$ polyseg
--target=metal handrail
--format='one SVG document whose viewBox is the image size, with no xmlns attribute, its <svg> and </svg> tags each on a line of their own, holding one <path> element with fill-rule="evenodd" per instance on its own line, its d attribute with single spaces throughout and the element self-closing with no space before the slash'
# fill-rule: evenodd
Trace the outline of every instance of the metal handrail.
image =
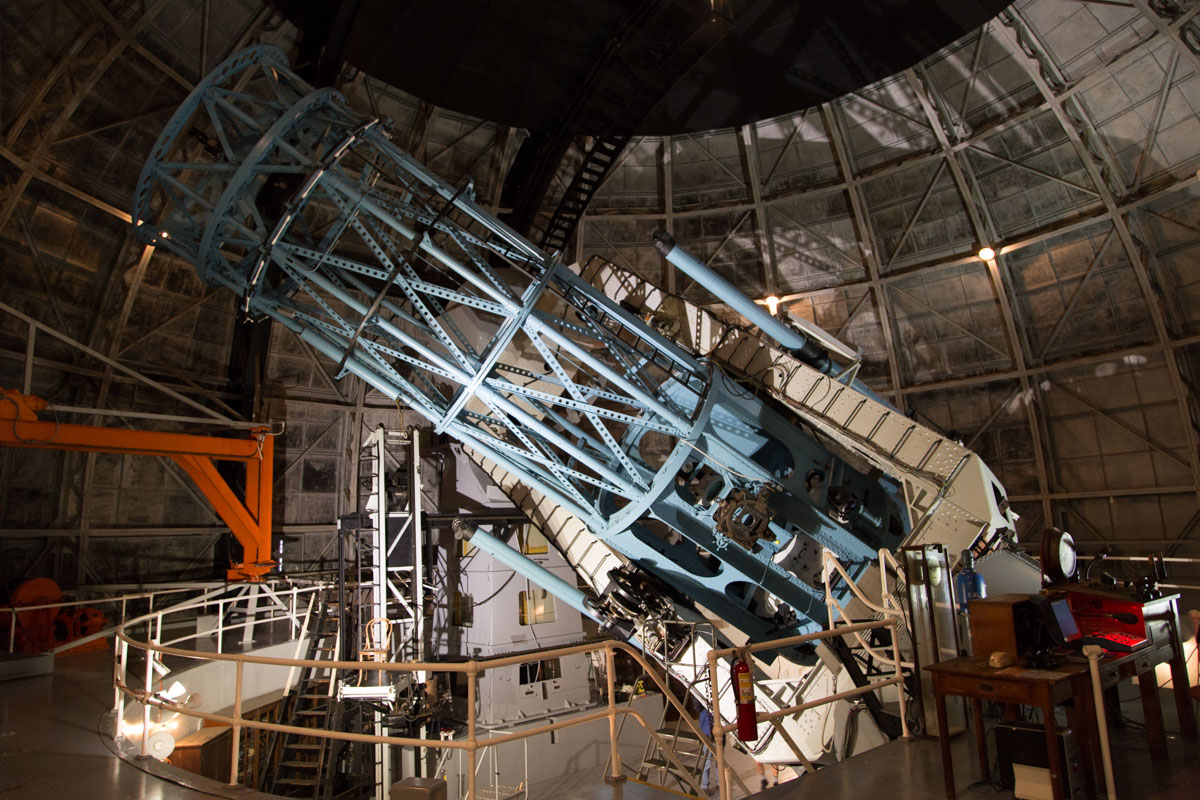
<svg viewBox="0 0 1200 800">
<path fill-rule="evenodd" d="M 845 625 L 838 627 L 838 616 L 845 619 L 850 619 L 843 605 L 833 596 L 830 568 L 839 574 L 857 599 L 875 613 L 896 619 L 903 619 L 904 613 L 902 607 L 889 605 L 890 594 L 887 584 L 887 569 L 889 565 L 899 571 L 899 566 L 890 552 L 884 549 L 879 550 L 880 568 L 881 598 L 882 605 L 874 603 L 862 591 L 849 575 L 831 550 L 825 548 L 822 552 L 824 570 L 825 598 L 830 628 L 845 631 Z M 885 655 L 867 642 L 859 632 L 853 632 L 853 636 L 860 647 L 881 663 L 895 667 L 891 657 Z M 914 662 L 901 661 L 899 666 L 910 669 L 915 668 Z M 836 608 L 838 615 L 833 613 Z"/>
<path fill-rule="evenodd" d="M 35 611 L 81 606 L 87 606 L 121 604 L 121 622 L 124 622 L 125 606 L 127 602 L 149 598 L 152 606 L 154 596 L 198 590 L 201 587 L 190 586 L 186 587 L 129 594 L 113 598 L 99 598 L 84 600 L 64 601 L 31 605 L 11 605 L 0 607 L 0 613 L 10 613 L 10 623 L 8 653 L 14 653 L 15 641 L 19 614 Z M 65 644 L 71 647 L 78 646 L 82 640 L 76 640 Z"/>
<path fill-rule="evenodd" d="M 60 644 L 48 652 L 55 653 L 73 649 L 96 640 L 114 636 L 121 628 L 158 618 L 165 614 L 206 607 L 217 604 L 222 612 L 217 631 L 219 643 L 221 633 L 243 626 L 226 626 L 223 622 L 223 608 L 226 603 L 243 599 L 239 597 L 217 601 L 209 599 L 229 589 L 229 583 L 215 583 L 208 584 L 195 584 L 182 587 L 127 594 L 111 598 L 99 598 L 32 605 L 8 606 L 0 607 L 0 613 L 10 613 L 8 653 L 14 653 L 19 615 L 29 612 L 79 606 L 93 606 L 120 605 L 120 618 L 117 623 L 94 633 Z M 256 585 L 277 594 L 281 593 L 292 597 L 292 608 L 285 613 L 296 621 L 296 597 L 301 594 L 317 591 L 323 585 L 300 586 L 293 581 L 290 588 L 277 590 L 273 582 L 266 582 Z M 192 600 L 157 610 L 153 608 L 156 597 L 187 592 L 204 592 L 205 588 L 209 591 Z M 125 618 L 128 602 L 149 599 L 150 610 L 141 616 L 129 619 Z M 179 637 L 176 642 L 184 641 L 196 635 Z"/>
<path fill-rule="evenodd" d="M 463 750 L 469 752 L 468 797 L 475 798 L 475 779 L 476 757 L 480 749 L 605 719 L 609 719 L 612 766 L 612 777 L 619 778 L 622 772 L 616 734 L 617 717 L 632 717 L 654 738 L 676 769 L 686 772 L 676 754 L 638 711 L 616 706 L 614 656 L 617 651 L 622 651 L 641 664 L 669 702 L 682 712 L 682 707 L 636 649 L 626 643 L 610 640 L 566 647 L 526 655 L 457 663 L 322 661 L 224 653 L 205 653 L 133 639 L 121 630 L 117 635 L 121 661 L 114 673 L 114 686 L 122 698 L 129 697 L 149 708 L 153 707 L 187 716 L 230 725 L 234 732 L 229 785 L 236 785 L 239 766 L 240 731 L 243 727 L 340 740 L 426 748 Z M 242 718 L 241 701 L 245 664 L 391 672 L 453 672 L 467 675 L 468 736 L 466 740 L 441 740 L 386 736 L 305 728 Z M 608 708 L 520 731 L 478 738 L 475 729 L 476 677 L 486 671 L 541 659 L 601 651 L 606 655 L 608 683 Z M 172 701 L 152 691 L 151 659 L 164 655 L 233 662 L 236 668 L 234 710 L 230 715 L 202 712 Z M 146 686 L 140 689 L 132 687 L 125 681 L 129 647 L 147 652 Z M 141 732 L 142 753 L 148 754 L 149 724 L 143 724 Z M 700 732 L 694 721 L 684 715 L 688 724 L 706 745 L 711 746 L 711 740 Z M 693 789 L 702 791 L 693 779 Z"/>
<path fill-rule="evenodd" d="M 718 660 L 732 656 L 747 658 L 754 653 L 795 646 L 881 627 L 891 627 L 895 673 L 892 677 L 869 682 L 862 686 L 767 713 L 756 711 L 756 723 L 771 722 L 832 702 L 848 699 L 892 685 L 896 685 L 900 696 L 902 734 L 906 739 L 909 735 L 907 721 L 903 711 L 905 704 L 904 680 L 900 664 L 898 634 L 902 621 L 896 617 L 852 624 L 834 629 L 759 643 L 743 647 L 711 650 L 708 655 L 710 676 L 716 676 Z M 730 800 L 728 767 L 724 758 L 724 744 L 725 734 L 736 729 L 737 724 L 725 724 L 721 716 L 717 697 L 714 692 L 711 699 L 712 704 L 714 752 L 716 756 L 721 800 Z M 796 753 L 802 763 L 806 760 L 789 736 L 784 739 Z"/>
<path fill-rule="evenodd" d="M 241 719 L 242 676 L 245 664 L 355 670 L 363 669 L 385 672 L 455 672 L 468 674 L 468 707 L 472 709 L 468 722 L 468 747 L 461 743 L 446 743 L 446 749 L 470 749 L 474 771 L 474 755 L 480 747 L 503 741 L 519 741 L 527 737 L 605 718 L 609 718 L 614 777 L 620 775 L 620 760 L 617 751 L 616 717 L 633 716 L 662 745 L 661 737 L 632 709 L 615 709 L 614 656 L 619 649 L 641 664 L 668 701 L 682 712 L 683 708 L 638 650 L 623 642 L 604 641 L 566 647 L 535 654 L 461 663 L 326 661 L 279 658 L 221 652 L 219 634 L 216 654 L 172 646 L 178 642 L 219 632 L 193 633 L 171 643 L 156 642 L 154 632 L 161 636 L 163 616 L 209 605 L 242 601 L 242 596 L 214 600 L 212 593 L 126 621 L 114 628 L 114 705 L 117 715 L 114 738 L 120 735 L 126 696 L 143 703 L 141 751 L 148 756 L 149 716 L 151 706 L 187 716 L 229 723 L 235 732 L 230 781 L 236 783 L 241 726 L 291 733 L 290 726 Z M 477 675 L 488 670 L 525 663 L 531 660 L 602 651 L 606 654 L 609 697 L 609 709 L 558 723 L 481 740 L 475 737 L 474 699 Z M 190 709 L 153 692 L 154 667 L 167 655 L 198 660 L 235 662 L 236 675 L 234 713 L 230 717 Z M 316 733 L 306 727 L 300 733 L 331 738 L 425 747 L 441 747 L 432 740 L 410 740 L 394 737 L 373 738 L 367 735 L 328 731 Z M 130 646 L 146 653 L 144 687 L 136 690 L 126 682 Z M 291 587 L 292 605 L 290 610 L 273 597 L 296 628 L 296 594 L 320 590 L 320 584 L 309 587 Z M 147 626 L 147 642 L 132 638 L 127 631 L 145 622 Z M 258 624 L 256 617 L 241 623 L 221 627 L 220 633 Z M 712 744 L 688 717 L 688 723 L 705 744 Z M 682 765 L 668 747 L 663 750 L 682 771 Z M 275 619 L 279 609 L 267 606 Z M 469 796 L 475 797 L 472 778 Z"/>
<path fill-rule="evenodd" d="M 118 713 L 114 738 L 120 735 L 126 697 L 142 703 L 141 753 L 148 754 L 151 707 L 189 717 L 230 725 L 233 735 L 229 784 L 237 784 L 242 727 L 331 739 L 466 752 L 468 758 L 467 797 L 476 798 L 476 773 L 479 750 L 605 719 L 609 722 L 611 777 L 619 779 L 623 773 L 618 746 L 618 721 L 631 718 L 637 721 L 697 793 L 702 791 L 695 778 L 689 775 L 673 749 L 639 711 L 616 705 L 614 657 L 620 651 L 638 663 L 701 743 L 716 755 L 723 800 L 729 800 L 730 775 L 723 755 L 724 735 L 736 726 L 723 724 L 713 696 L 713 736 L 706 736 L 652 667 L 647 655 L 628 643 L 608 639 L 528 654 L 462 662 L 375 662 L 292 659 L 241 653 L 203 652 L 152 641 L 155 622 L 160 633 L 164 615 L 215 602 L 207 596 L 124 623 L 115 633 L 114 708 Z M 243 718 L 241 709 L 246 664 L 390 673 L 439 672 L 467 675 L 467 738 L 447 741 L 312 729 Z M 568 719 L 519 731 L 477 736 L 475 704 L 478 676 L 488 671 L 547 658 L 604 652 L 607 670 L 607 707 Z M 164 655 L 235 664 L 234 704 L 231 713 L 219 714 L 199 711 L 154 692 L 154 666 Z M 710 686 L 717 686 L 718 661 L 735 653 L 743 655 L 858 633 L 872 628 L 893 627 L 893 650 L 899 662 L 896 630 L 903 621 L 894 617 L 738 648 L 709 651 L 707 676 Z M 895 676 L 756 716 L 759 722 L 774 722 L 815 707 L 897 684 L 904 704 L 903 676 L 898 665 Z M 138 689 L 130 685 L 128 678 L 129 648 L 146 653 L 144 685 Z M 148 642 L 130 636 L 132 625 L 148 623 Z M 807 761 L 790 737 L 784 737 L 801 762 Z M 231 630 L 254 624 L 254 619 L 225 628 Z M 903 735 L 908 736 L 907 722 L 902 719 Z M 218 602 L 231 602 L 241 598 L 227 598 Z"/>
</svg>

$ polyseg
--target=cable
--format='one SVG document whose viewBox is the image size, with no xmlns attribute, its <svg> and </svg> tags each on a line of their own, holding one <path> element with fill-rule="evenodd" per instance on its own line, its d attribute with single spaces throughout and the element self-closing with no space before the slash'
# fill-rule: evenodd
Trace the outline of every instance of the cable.
<svg viewBox="0 0 1200 800">
<path fill-rule="evenodd" d="M 17 401 L 7 394 L 3 394 L 4 399 L 12 404 L 15 411 L 15 415 L 11 422 L 13 437 L 18 441 L 24 444 L 34 445 L 47 444 L 54 442 L 57 438 L 60 428 L 60 422 L 56 410 L 51 405 L 50 408 L 54 416 L 55 429 L 50 438 L 44 440 L 26 439 L 20 436 L 17 430 L 17 424 L 20 420 L 21 408 Z"/>
<path fill-rule="evenodd" d="M 998 748 L 997 753 L 992 765 L 990 772 L 991 776 L 990 780 L 981 780 L 967 786 L 968 791 L 972 791 L 990 786 L 996 792 L 1004 791 L 1001 781 L 1000 772 L 1000 760 Z M 987 745 L 987 737 L 990 736 L 994 737 L 996 730 L 996 724 L 993 723 L 985 733 L 985 749 Z"/>
<path fill-rule="evenodd" d="M 750 476 L 740 473 L 724 464 L 691 442 L 684 439 L 680 439 L 683 443 L 687 444 L 706 458 L 732 474 L 750 481 L 759 482 L 761 479 Z M 772 478 L 767 482 L 780 486 L 784 485 L 776 479 Z"/>
</svg>

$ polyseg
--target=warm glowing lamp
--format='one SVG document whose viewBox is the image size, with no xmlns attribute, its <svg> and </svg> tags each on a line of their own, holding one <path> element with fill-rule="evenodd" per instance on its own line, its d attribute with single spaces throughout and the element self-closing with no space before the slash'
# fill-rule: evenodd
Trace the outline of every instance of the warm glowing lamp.
<svg viewBox="0 0 1200 800">
<path fill-rule="evenodd" d="M 995 258 L 995 250 L 989 246 L 982 246 L 979 250 L 977 254 L 980 259 L 985 261 L 989 261 Z"/>
</svg>

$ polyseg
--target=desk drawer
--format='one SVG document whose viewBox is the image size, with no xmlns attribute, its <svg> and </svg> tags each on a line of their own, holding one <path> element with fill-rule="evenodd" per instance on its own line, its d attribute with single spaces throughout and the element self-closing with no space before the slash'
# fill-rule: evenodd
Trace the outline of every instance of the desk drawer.
<svg viewBox="0 0 1200 800">
<path fill-rule="evenodd" d="M 994 678 L 980 678 L 951 675 L 937 675 L 937 689 L 945 694 L 963 695 L 996 701 L 1029 705 L 1036 704 L 1031 686 L 1026 682 L 1004 679 L 998 676 Z"/>
<path fill-rule="evenodd" d="M 1171 654 L 1169 650 L 1165 653 L 1161 653 L 1158 648 L 1148 647 L 1134 656 L 1133 663 L 1133 675 L 1140 675 L 1152 669 L 1157 665 L 1169 661 Z"/>
</svg>

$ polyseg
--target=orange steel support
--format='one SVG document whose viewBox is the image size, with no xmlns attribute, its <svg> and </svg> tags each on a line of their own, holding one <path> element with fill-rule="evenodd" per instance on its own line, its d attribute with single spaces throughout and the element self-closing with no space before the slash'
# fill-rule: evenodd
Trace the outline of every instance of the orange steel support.
<svg viewBox="0 0 1200 800">
<path fill-rule="evenodd" d="M 171 458 L 187 472 L 244 548 L 244 561 L 232 564 L 226 576 L 230 580 L 260 581 L 274 565 L 271 556 L 273 438 L 267 428 L 251 430 L 249 438 L 226 438 L 66 424 L 39 420 L 37 414 L 48 406 L 45 400 L 10 390 L 0 390 L 0 411 L 0 420 L 8 420 L 11 424 L 0 426 L 0 445 L 81 451 L 151 455 Z M 245 500 L 239 498 L 217 471 L 215 461 L 238 461 L 246 463 Z"/>
</svg>

